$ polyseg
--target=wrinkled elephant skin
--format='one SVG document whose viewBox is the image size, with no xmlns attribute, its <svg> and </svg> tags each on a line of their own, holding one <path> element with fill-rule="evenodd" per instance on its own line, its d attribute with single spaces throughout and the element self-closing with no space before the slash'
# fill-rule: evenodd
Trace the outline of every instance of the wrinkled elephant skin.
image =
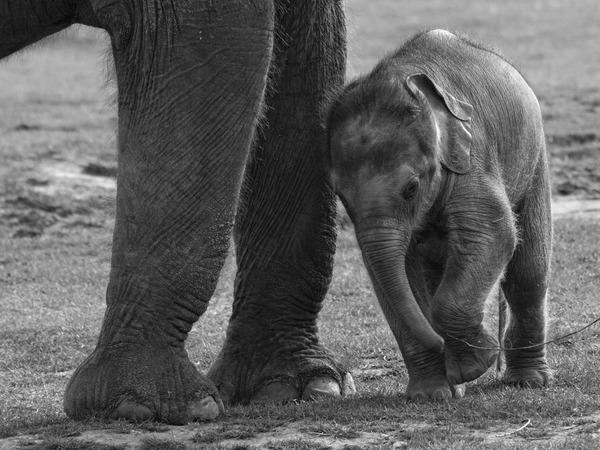
<svg viewBox="0 0 600 450">
<path fill-rule="evenodd" d="M 380 304 L 402 352 L 409 372 L 408 397 L 417 401 L 461 398 L 465 391 L 463 383 L 479 378 L 497 359 L 498 340 L 483 326 L 486 301 L 507 301 L 510 317 L 502 341 L 506 351 L 506 382 L 523 385 L 547 385 L 551 376 L 545 356 L 546 320 L 545 315 L 552 233 L 549 179 L 542 120 L 537 98 L 521 75 L 499 54 L 441 29 L 417 34 L 393 54 L 382 60 L 371 73 L 353 81 L 331 99 L 327 115 L 331 177 L 335 189 L 354 224 L 357 240 Z"/>
<path fill-rule="evenodd" d="M 351 394 L 355 387 L 346 371 L 318 342 L 316 320 L 331 278 L 335 239 L 335 197 L 325 167 L 325 137 L 318 114 L 327 93 L 342 85 L 345 68 L 345 26 L 340 1 L 291 2 L 283 0 L 239 0 L 220 2 L 205 0 L 48 0 L 44 1 L 0 0 L 0 58 L 78 22 L 105 29 L 110 35 L 118 89 L 118 162 L 116 223 L 104 321 L 96 348 L 75 372 L 65 393 L 64 406 L 69 417 L 83 419 L 94 416 L 140 420 L 153 419 L 173 423 L 214 419 L 227 403 L 286 400 Z M 226 256 L 232 230 L 236 244 L 237 271 L 233 309 L 225 343 L 207 377 L 200 375 L 188 357 L 184 344 L 192 326 L 206 310 Z"/>
</svg>

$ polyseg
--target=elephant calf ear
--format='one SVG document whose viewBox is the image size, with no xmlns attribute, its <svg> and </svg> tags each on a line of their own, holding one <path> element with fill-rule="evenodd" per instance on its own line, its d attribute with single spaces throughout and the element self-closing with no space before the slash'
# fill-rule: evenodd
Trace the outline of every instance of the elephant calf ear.
<svg viewBox="0 0 600 450">
<path fill-rule="evenodd" d="M 464 174 L 470 170 L 470 150 L 472 141 L 471 128 L 471 115 L 473 107 L 469 104 L 456 98 L 438 86 L 425 74 L 415 74 L 407 77 L 405 82 L 408 90 L 412 93 L 422 106 L 428 107 L 432 113 L 438 129 L 438 140 L 442 164 L 450 170 L 459 174 Z"/>
</svg>

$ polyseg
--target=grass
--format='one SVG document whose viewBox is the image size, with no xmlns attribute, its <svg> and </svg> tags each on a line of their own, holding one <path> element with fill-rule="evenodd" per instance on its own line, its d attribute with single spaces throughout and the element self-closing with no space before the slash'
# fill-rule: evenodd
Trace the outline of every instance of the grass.
<svg viewBox="0 0 600 450">
<path fill-rule="evenodd" d="M 408 379 L 400 353 L 375 300 L 350 227 L 342 216 L 333 281 L 320 320 L 321 341 L 352 368 L 359 395 L 329 402 L 231 408 L 214 423 L 174 427 L 145 423 L 68 421 L 62 410 L 62 394 L 72 372 L 95 345 L 103 314 L 114 213 L 114 110 L 109 102 L 113 89 L 105 86 L 104 38 L 79 32 L 0 63 L 0 385 L 0 438 L 19 435 L 35 449 L 65 448 L 114 449 L 137 445 L 141 448 L 250 448 L 259 445 L 263 448 L 480 448 L 596 448 L 600 425 L 600 325 L 548 346 L 549 361 L 555 372 L 555 383 L 545 390 L 523 390 L 502 386 L 491 373 L 468 386 L 466 398 L 448 405 L 407 404 L 403 392 Z M 350 76 L 369 70 L 378 59 L 419 29 L 438 27 L 461 30 L 497 45 L 524 71 L 539 96 L 544 116 L 556 196 L 596 197 L 600 196 L 600 135 L 598 129 L 600 94 L 599 26 L 600 4 L 595 0 L 563 1 L 402 1 L 350 0 Z M 552 286 L 549 299 L 549 340 L 573 332 L 600 316 L 597 298 L 597 279 L 600 266 L 600 230 L 597 219 L 572 217 L 556 220 Z M 231 287 L 236 265 L 229 260 L 208 310 L 190 334 L 187 345 L 191 359 L 205 372 L 217 355 L 231 309 Z M 515 432 L 528 420 L 531 424 Z"/>
</svg>

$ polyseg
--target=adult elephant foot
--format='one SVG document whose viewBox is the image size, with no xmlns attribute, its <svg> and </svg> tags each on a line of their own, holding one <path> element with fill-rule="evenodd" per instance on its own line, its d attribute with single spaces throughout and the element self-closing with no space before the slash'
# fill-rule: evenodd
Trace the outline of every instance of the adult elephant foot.
<svg viewBox="0 0 600 450">
<path fill-rule="evenodd" d="M 437 402 L 446 402 L 455 399 L 459 399 L 464 396 L 466 388 L 464 384 L 456 385 L 451 385 L 445 375 L 415 379 L 411 378 L 408 385 L 406 392 L 408 400 L 418 403 Z"/>
<path fill-rule="evenodd" d="M 289 379 L 282 381 L 275 375 L 277 381 L 267 381 L 266 385 L 258 390 L 258 392 L 249 399 L 249 403 L 257 404 L 268 403 L 283 403 L 296 400 L 318 400 L 319 398 L 336 397 L 354 394 L 356 391 L 353 379 L 349 372 L 345 372 L 342 376 L 341 383 L 336 377 L 330 376 L 322 376 L 299 373 L 296 379 Z"/>
<path fill-rule="evenodd" d="M 476 379 L 482 375 L 495 363 L 498 356 L 498 342 L 495 337 L 482 327 L 475 332 L 458 335 L 451 333 L 444 333 L 445 343 L 446 373 L 448 380 L 451 384 L 458 385 Z"/>
<path fill-rule="evenodd" d="M 68 384 L 64 400 L 64 409 L 70 418 L 80 420 L 93 417 L 135 420 L 155 420 L 173 424 L 184 424 L 192 421 L 215 419 L 223 410 L 223 406 L 215 386 L 210 380 L 200 374 L 189 360 L 185 350 L 167 348 L 161 349 L 148 346 L 133 346 L 125 351 L 121 348 L 109 349 L 97 348 L 76 371 Z"/>
<path fill-rule="evenodd" d="M 313 400 L 325 397 L 337 397 L 354 394 L 356 390 L 351 374 L 334 360 L 330 354 L 317 343 L 306 347 L 306 340 L 290 340 L 280 336 L 263 336 L 259 338 L 251 335 L 251 339 L 233 341 L 228 340 L 217 360 L 208 372 L 208 376 L 217 386 L 225 404 L 272 403 L 281 403 L 297 400 Z"/>
<path fill-rule="evenodd" d="M 508 365 L 503 375 L 502 380 L 504 383 L 521 387 L 532 388 L 539 388 L 547 386 L 552 382 L 553 377 L 551 369 L 548 366 L 545 360 L 541 361 L 528 361 L 528 365 L 527 367 L 512 365 Z"/>
</svg>

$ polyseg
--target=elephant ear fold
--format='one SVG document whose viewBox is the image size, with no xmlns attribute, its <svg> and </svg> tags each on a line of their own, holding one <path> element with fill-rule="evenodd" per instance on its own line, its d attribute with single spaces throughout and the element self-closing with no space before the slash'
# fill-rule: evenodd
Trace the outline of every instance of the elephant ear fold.
<svg viewBox="0 0 600 450">
<path fill-rule="evenodd" d="M 407 77 L 405 83 L 407 88 L 425 109 L 431 112 L 435 125 L 436 139 L 442 164 L 450 170 L 459 174 L 467 173 L 470 169 L 470 150 L 472 142 L 471 125 L 471 115 L 473 107 L 469 104 L 454 97 L 442 89 L 425 74 L 415 74 Z"/>
</svg>

